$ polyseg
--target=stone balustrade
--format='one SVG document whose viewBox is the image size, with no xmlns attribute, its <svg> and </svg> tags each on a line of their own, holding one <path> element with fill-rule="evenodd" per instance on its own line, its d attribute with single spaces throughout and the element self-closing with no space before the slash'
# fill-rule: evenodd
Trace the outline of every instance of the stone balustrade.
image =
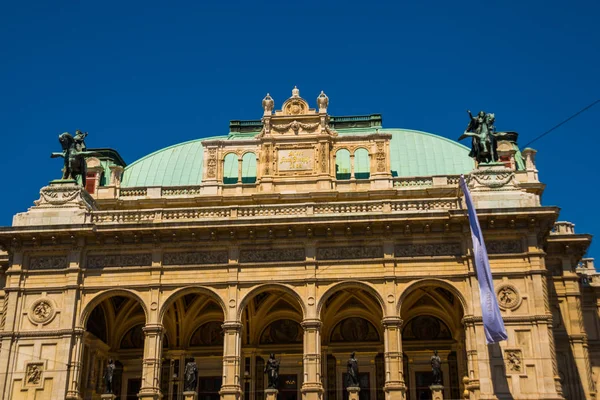
<svg viewBox="0 0 600 400">
<path fill-rule="evenodd" d="M 248 218 L 267 217 L 301 217 L 341 215 L 379 214 L 383 212 L 400 213 L 405 213 L 425 211 L 446 211 L 460 208 L 460 199 L 456 197 L 435 199 L 417 199 L 356 202 L 312 203 L 251 206 L 197 207 L 142 210 L 131 211 L 127 210 L 91 211 L 87 220 L 97 224 L 119 224 L 147 222 L 162 222 Z"/>
</svg>

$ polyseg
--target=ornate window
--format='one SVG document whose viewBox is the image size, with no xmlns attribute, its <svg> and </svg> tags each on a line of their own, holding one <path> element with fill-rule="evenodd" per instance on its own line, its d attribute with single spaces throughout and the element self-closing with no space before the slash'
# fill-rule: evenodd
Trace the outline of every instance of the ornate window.
<svg viewBox="0 0 600 400">
<path fill-rule="evenodd" d="M 354 163 L 355 179 L 369 179 L 370 175 L 370 164 L 369 155 L 367 150 L 363 148 L 360 148 L 355 151 L 354 156 Z"/>
<path fill-rule="evenodd" d="M 247 183 L 251 184 L 256 182 L 257 166 L 256 159 L 256 155 L 253 153 L 245 153 L 242 159 L 242 183 Z"/>
</svg>

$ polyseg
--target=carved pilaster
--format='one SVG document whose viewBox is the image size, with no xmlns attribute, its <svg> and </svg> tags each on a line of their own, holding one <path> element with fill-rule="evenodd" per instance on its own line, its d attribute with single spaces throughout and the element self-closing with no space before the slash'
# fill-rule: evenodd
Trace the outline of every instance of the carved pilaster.
<svg viewBox="0 0 600 400">
<path fill-rule="evenodd" d="M 321 335 L 320 337 L 321 321 L 318 319 L 306 319 L 301 324 L 304 330 L 304 351 L 303 360 L 305 381 L 302 386 L 302 392 L 303 400 L 321 400 L 324 392 L 321 380 Z"/>
<path fill-rule="evenodd" d="M 403 321 L 401 318 L 395 316 L 383 317 L 382 323 L 384 330 L 384 359 L 386 375 L 386 380 L 384 388 L 387 400 L 404 400 L 406 390 L 403 372 L 403 356 L 402 349 L 401 328 Z"/>
</svg>

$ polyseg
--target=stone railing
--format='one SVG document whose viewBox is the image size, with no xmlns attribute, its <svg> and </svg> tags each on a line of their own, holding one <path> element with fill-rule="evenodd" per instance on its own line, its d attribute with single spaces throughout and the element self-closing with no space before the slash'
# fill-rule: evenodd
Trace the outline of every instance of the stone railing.
<svg viewBox="0 0 600 400">
<path fill-rule="evenodd" d="M 119 197 L 140 197 L 147 196 L 147 188 L 121 188 L 120 191 Z"/>
<path fill-rule="evenodd" d="M 201 195 L 201 186 L 191 186 L 169 187 L 165 187 L 161 189 L 161 193 L 162 197 L 182 196 L 197 195 Z"/>
<path fill-rule="evenodd" d="M 162 222 L 208 220 L 272 217 L 303 217 L 347 215 L 399 213 L 445 211 L 457 209 L 461 206 L 458 197 L 435 199 L 382 200 L 362 202 L 318 203 L 309 203 L 280 205 L 212 207 L 176 208 L 133 211 L 128 210 L 118 211 L 91 211 L 88 220 L 98 224 L 153 222 Z"/>
<path fill-rule="evenodd" d="M 409 178 L 393 178 L 393 185 L 395 188 L 400 187 L 428 187 L 433 186 L 433 177 L 413 177 Z"/>
</svg>

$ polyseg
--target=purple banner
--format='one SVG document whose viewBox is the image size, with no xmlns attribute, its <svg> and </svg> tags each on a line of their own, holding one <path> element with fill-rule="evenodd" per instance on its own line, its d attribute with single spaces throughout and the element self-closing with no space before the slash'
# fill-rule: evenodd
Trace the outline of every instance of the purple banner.
<svg viewBox="0 0 600 400">
<path fill-rule="evenodd" d="M 507 334 L 498 304 L 496 298 L 489 260 L 483 236 L 473 202 L 469 191 L 465 182 L 464 176 L 460 176 L 460 185 L 465 197 L 470 225 L 473 247 L 473 255 L 480 292 L 480 298 L 482 311 L 482 315 L 487 344 L 495 343 L 507 339 Z"/>
</svg>

